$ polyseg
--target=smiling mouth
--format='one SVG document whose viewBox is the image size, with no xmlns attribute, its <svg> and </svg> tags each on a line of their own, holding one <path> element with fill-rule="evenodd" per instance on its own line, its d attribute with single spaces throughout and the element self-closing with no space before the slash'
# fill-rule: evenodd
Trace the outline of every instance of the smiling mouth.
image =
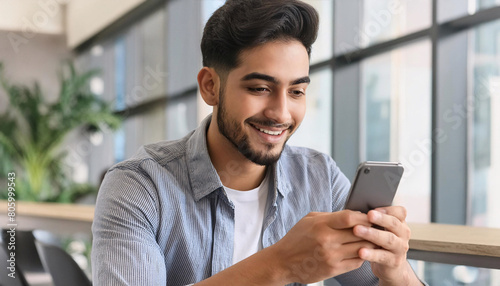
<svg viewBox="0 0 500 286">
<path fill-rule="evenodd" d="M 250 124 L 251 126 L 260 131 L 266 134 L 274 136 L 278 136 L 282 134 L 283 132 L 287 130 L 287 129 L 272 131 L 274 130 L 270 130 L 258 127 L 252 124 Z"/>
</svg>

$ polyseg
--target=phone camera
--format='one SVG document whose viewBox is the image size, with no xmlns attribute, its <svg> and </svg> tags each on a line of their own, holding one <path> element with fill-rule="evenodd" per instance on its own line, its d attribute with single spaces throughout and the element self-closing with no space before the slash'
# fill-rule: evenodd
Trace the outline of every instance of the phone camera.
<svg viewBox="0 0 500 286">
<path fill-rule="evenodd" d="M 370 172 L 370 167 L 368 167 L 364 169 L 364 173 L 367 174 L 371 173 Z"/>
</svg>

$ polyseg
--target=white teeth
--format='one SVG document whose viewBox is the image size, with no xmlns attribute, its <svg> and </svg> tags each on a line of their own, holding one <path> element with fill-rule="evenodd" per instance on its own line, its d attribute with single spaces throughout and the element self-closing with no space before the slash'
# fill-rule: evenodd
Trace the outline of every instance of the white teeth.
<svg viewBox="0 0 500 286">
<path fill-rule="evenodd" d="M 261 132 L 271 135 L 280 135 L 283 131 L 284 130 L 276 131 L 272 131 L 259 128 L 258 128 Z"/>
</svg>

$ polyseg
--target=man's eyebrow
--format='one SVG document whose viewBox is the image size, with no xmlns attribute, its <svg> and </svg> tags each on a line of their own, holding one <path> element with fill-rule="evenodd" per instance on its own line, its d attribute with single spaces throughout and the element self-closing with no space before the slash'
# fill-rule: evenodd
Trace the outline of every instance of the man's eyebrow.
<svg viewBox="0 0 500 286">
<path fill-rule="evenodd" d="M 268 75 L 255 72 L 254 72 L 244 76 L 241 80 L 243 81 L 247 81 L 255 79 L 258 79 L 270 82 L 274 84 L 279 84 L 279 80 L 278 80 L 274 77 Z"/>
<path fill-rule="evenodd" d="M 305 77 L 300 78 L 293 81 L 292 81 L 290 85 L 296 85 L 304 83 L 310 83 L 310 78 L 309 76 L 305 76 Z"/>
<path fill-rule="evenodd" d="M 247 81 L 255 79 L 258 79 L 270 82 L 274 84 L 279 84 L 280 82 L 279 80 L 274 77 L 268 75 L 255 72 L 254 72 L 244 76 L 241 80 L 243 81 Z M 298 79 L 294 80 L 290 82 L 290 85 L 296 85 L 304 83 L 310 83 L 310 78 L 309 76 L 305 76 Z"/>
</svg>

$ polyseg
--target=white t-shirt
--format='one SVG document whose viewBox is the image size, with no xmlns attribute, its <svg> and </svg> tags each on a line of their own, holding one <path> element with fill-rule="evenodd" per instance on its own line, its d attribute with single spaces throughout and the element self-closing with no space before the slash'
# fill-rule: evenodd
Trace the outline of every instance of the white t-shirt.
<svg viewBox="0 0 500 286">
<path fill-rule="evenodd" d="M 269 186 L 268 181 L 268 177 L 267 173 L 266 176 L 259 186 L 254 189 L 246 191 L 240 191 L 224 187 L 228 198 L 234 203 L 235 217 L 234 249 L 233 252 L 233 264 L 234 264 L 252 255 L 262 249 L 262 243 L 261 238 L 264 214 Z"/>
<path fill-rule="evenodd" d="M 235 230 L 234 237 L 233 264 L 234 264 L 252 255 L 262 249 L 262 240 L 261 242 L 263 221 L 269 186 L 268 179 L 269 175 L 267 173 L 265 178 L 257 188 L 247 191 L 238 191 L 224 186 L 228 198 L 233 202 L 235 209 Z M 322 286 L 324 282 L 318 282 L 307 285 L 314 286 Z"/>
</svg>

